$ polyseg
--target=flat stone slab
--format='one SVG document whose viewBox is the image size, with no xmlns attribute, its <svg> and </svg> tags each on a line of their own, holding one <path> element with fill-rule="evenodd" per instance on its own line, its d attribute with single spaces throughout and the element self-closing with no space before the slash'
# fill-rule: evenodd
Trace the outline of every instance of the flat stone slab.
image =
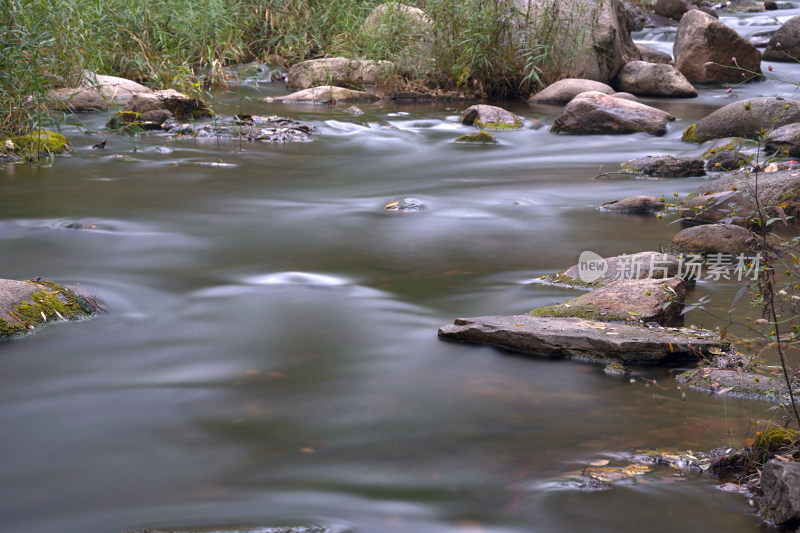
<svg viewBox="0 0 800 533">
<path fill-rule="evenodd" d="M 652 328 L 571 318 L 536 317 L 528 315 L 512 315 L 508 316 L 490 316 L 456 319 L 454 324 L 440 328 L 438 334 L 440 338 L 451 340 L 494 345 L 511 350 L 554 358 L 581 358 L 605 363 L 609 360 L 618 360 L 628 364 L 657 364 L 678 361 L 696 360 L 727 349 L 728 345 L 716 339 L 687 333 L 680 330 L 668 328 Z"/>
</svg>

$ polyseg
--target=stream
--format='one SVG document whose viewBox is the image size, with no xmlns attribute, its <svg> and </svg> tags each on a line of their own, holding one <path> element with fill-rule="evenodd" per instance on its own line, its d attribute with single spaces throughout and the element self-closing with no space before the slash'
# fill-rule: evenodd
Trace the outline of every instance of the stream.
<svg viewBox="0 0 800 533">
<path fill-rule="evenodd" d="M 78 286 L 95 295 L 108 313 L 91 321 L 54 325 L 0 346 L 0 529 L 17 533 L 116 533 L 147 528 L 187 530 L 314 524 L 362 533 L 569 532 L 771 531 L 739 495 L 720 491 L 712 479 L 663 467 L 596 491 L 580 490 L 574 480 L 590 460 L 618 461 L 622 452 L 667 447 L 702 451 L 721 446 L 739 446 L 754 435 L 753 421 L 775 418 L 771 405 L 689 391 L 684 402 L 672 380 L 677 368 L 635 368 L 633 376 L 611 377 L 592 364 L 520 356 L 491 348 L 439 341 L 436 330 L 458 317 L 522 313 L 578 295 L 573 290 L 537 283 L 539 277 L 573 265 L 584 249 L 606 256 L 650 250 L 669 243 L 681 225 L 651 216 L 617 215 L 596 210 L 601 203 L 633 195 L 684 196 L 707 179 L 591 179 L 631 158 L 648 155 L 698 156 L 705 148 L 680 142 L 684 127 L 735 99 L 777 95 L 796 98 L 794 85 L 772 80 L 726 89 L 701 86 L 698 99 L 640 99 L 680 117 L 664 135 L 556 136 L 547 131 L 561 108 L 516 102 L 497 103 L 525 118 L 524 130 L 496 132 L 499 146 L 458 145 L 452 140 L 475 129 L 457 123 L 461 103 L 398 104 L 385 101 L 360 106 L 366 114 L 355 117 L 336 107 L 264 103 L 263 98 L 287 93 L 283 84 L 257 80 L 217 90 L 213 104 L 217 113 L 279 114 L 314 124 L 321 131 L 311 143 L 259 144 L 217 139 L 171 139 L 156 133 L 139 139 L 83 133 L 102 128 L 110 113 L 84 114 L 61 125 L 76 153 L 39 167 L 13 163 L 0 167 L 0 270 L 6 279 L 42 278 Z M 745 36 L 775 27 L 800 12 L 800 9 L 721 17 Z M 710 295 L 712 311 L 725 313 L 739 287 L 736 281 L 699 281 L 687 299 Z M 671 52 L 673 32 L 648 30 L 634 34 L 636 41 Z M 387 201 L 415 197 L 426 205 L 420 213 L 387 212 Z M 800 79 L 800 66 L 783 64 L 775 74 Z M 702 314 L 686 320 L 710 328 L 720 324 Z M 105 151 L 90 147 L 107 136 Z"/>
</svg>

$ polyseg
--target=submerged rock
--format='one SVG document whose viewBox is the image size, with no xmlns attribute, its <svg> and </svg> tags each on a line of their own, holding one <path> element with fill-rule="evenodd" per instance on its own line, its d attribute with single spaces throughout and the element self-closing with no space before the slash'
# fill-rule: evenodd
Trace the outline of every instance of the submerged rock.
<svg viewBox="0 0 800 533">
<path fill-rule="evenodd" d="M 689 126 L 683 133 L 682 140 L 686 142 L 700 143 L 710 140 L 731 137 L 738 137 L 755 139 L 774 128 L 800 122 L 800 101 L 787 99 L 780 97 L 759 97 L 729 104 L 711 113 L 696 123 Z"/>
<path fill-rule="evenodd" d="M 384 206 L 387 211 L 400 212 L 417 212 L 422 211 L 425 207 L 424 203 L 418 199 L 410 197 L 405 197 L 407 198 L 393 200 L 389 202 Z"/>
<path fill-rule="evenodd" d="M 498 142 L 492 134 L 485 130 L 481 130 L 470 134 L 466 134 L 458 137 L 454 142 L 461 144 L 498 144 Z"/>
<path fill-rule="evenodd" d="M 622 164 L 623 169 L 636 171 L 645 176 L 656 177 L 692 177 L 705 175 L 705 164 L 701 159 L 679 158 L 669 155 L 665 156 L 649 156 L 630 160 Z"/>
<path fill-rule="evenodd" d="M 265 99 L 268 102 L 301 103 L 324 104 L 334 105 L 338 103 L 370 102 L 379 100 L 379 97 L 364 91 L 359 91 L 328 85 L 303 90 L 286 96 L 273 98 L 269 97 Z"/>
<path fill-rule="evenodd" d="M 569 301 L 536 309 L 530 313 L 534 316 L 547 317 L 575 317 L 599 321 L 628 322 L 632 321 L 653 322 L 668 324 L 679 318 L 686 291 L 686 285 L 682 279 L 674 277 L 662 279 L 619 279 Z"/>
<path fill-rule="evenodd" d="M 253 115 L 249 115 L 245 117 L 219 118 L 213 123 L 202 125 L 190 125 L 178 123 L 168 124 L 168 132 L 179 138 L 183 137 L 212 138 L 235 140 L 244 140 L 256 142 L 275 142 L 279 143 L 292 142 L 307 142 L 312 140 L 312 136 L 318 133 L 318 129 L 311 124 L 304 123 L 285 117 L 273 116 L 265 117 Z"/>
<path fill-rule="evenodd" d="M 650 328 L 637 325 L 617 324 L 573 318 L 538 317 L 527 315 L 493 316 L 455 319 L 454 324 L 440 328 L 438 334 L 443 339 L 494 345 L 515 351 L 555 358 L 578 358 L 607 363 L 609 359 L 621 361 L 626 364 L 654 364 L 678 361 L 696 360 L 724 349 L 728 346 L 717 340 L 668 328 Z"/>
<path fill-rule="evenodd" d="M 461 122 L 466 125 L 474 125 L 482 129 L 517 129 L 522 126 L 521 122 L 517 116 L 504 109 L 494 106 L 481 104 L 471 106 L 464 111 L 461 116 Z"/>
<path fill-rule="evenodd" d="M 0 279 L 0 339 L 5 339 L 24 334 L 46 323 L 86 318 L 100 311 L 95 301 L 70 288 L 37 278 L 37 281 L 21 281 Z"/>
<path fill-rule="evenodd" d="M 676 118 L 666 112 L 637 102 L 614 98 L 599 92 L 586 92 L 575 97 L 568 103 L 554 123 L 551 131 L 555 133 L 574 134 L 622 134 L 640 132 L 645 132 L 655 135 L 662 135 L 666 133 L 667 122 Z"/>
<path fill-rule="evenodd" d="M 566 78 L 558 81 L 548 86 L 541 91 L 533 95 L 529 98 L 528 102 L 532 103 L 553 104 L 565 104 L 581 93 L 592 91 L 601 92 L 605 94 L 612 94 L 615 90 L 607 84 L 593 80 L 573 78 Z"/>
<path fill-rule="evenodd" d="M 620 200 L 604 203 L 600 208 L 601 210 L 610 211 L 627 214 L 633 214 L 656 213 L 664 210 L 665 206 L 665 202 L 654 197 L 641 195 L 624 198 Z"/>
</svg>

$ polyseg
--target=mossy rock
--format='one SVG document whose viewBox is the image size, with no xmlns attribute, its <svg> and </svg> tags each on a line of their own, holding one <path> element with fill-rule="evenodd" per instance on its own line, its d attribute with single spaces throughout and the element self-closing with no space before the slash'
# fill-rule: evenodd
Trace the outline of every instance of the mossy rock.
<svg viewBox="0 0 800 533">
<path fill-rule="evenodd" d="M 484 122 L 479 120 L 475 120 L 474 125 L 483 130 L 513 130 L 521 128 L 522 124 L 518 117 L 514 117 L 514 123 L 498 122 Z"/>
<path fill-rule="evenodd" d="M 11 280 L 0 280 L 0 294 L 5 295 L 12 293 L 23 295 L 20 302 L 8 309 L 0 309 L 0 339 L 6 339 L 24 334 L 45 323 L 86 318 L 98 312 L 99 308 L 93 300 L 65 287 L 49 281 L 34 282 L 30 281 L 23 282 Z M 31 287 L 25 285 L 30 283 Z"/>
<path fill-rule="evenodd" d="M 700 143 L 696 140 L 695 135 L 696 124 L 692 124 L 685 129 L 680 140 L 684 142 L 695 143 Z"/>
<path fill-rule="evenodd" d="M 25 135 L 17 136 L 10 139 L 14 146 L 14 150 L 18 155 L 35 157 L 67 153 L 71 151 L 71 146 L 65 136 L 59 133 L 45 130 L 41 130 Z"/>
<path fill-rule="evenodd" d="M 207 108 L 204 102 L 196 98 L 169 97 L 161 99 L 162 106 L 172 114 L 176 118 L 182 120 L 196 120 L 204 118 L 212 117 L 214 113 L 211 109 Z"/>
<path fill-rule="evenodd" d="M 752 451 L 754 459 L 760 463 L 763 463 L 774 457 L 774 455 L 786 450 L 790 448 L 800 440 L 800 435 L 795 431 L 783 428 L 770 428 L 757 435 L 752 446 Z"/>
<path fill-rule="evenodd" d="M 492 134 L 484 130 L 480 130 L 479 132 L 463 135 L 459 137 L 455 141 L 456 143 L 469 144 L 498 144 L 498 142 Z"/>
</svg>

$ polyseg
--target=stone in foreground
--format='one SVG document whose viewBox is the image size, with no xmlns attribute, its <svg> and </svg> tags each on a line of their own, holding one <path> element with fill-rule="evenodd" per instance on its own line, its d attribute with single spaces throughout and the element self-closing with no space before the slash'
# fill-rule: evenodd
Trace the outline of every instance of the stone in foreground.
<svg viewBox="0 0 800 533">
<path fill-rule="evenodd" d="M 636 102 L 620 99 L 598 92 L 591 91 L 580 94 L 569 102 L 555 121 L 551 129 L 552 133 L 573 134 L 623 134 L 639 132 L 645 132 L 655 135 L 664 135 L 667 130 L 667 122 L 676 118 L 664 111 Z"/>
<path fill-rule="evenodd" d="M 466 125 L 473 125 L 483 129 L 517 129 L 522 126 L 521 122 L 517 116 L 510 112 L 500 107 L 483 104 L 480 104 L 471 106 L 464 111 L 461 116 L 461 122 Z"/>
<path fill-rule="evenodd" d="M 794 462 L 785 462 L 773 459 L 766 463 L 761 475 L 761 487 L 764 493 L 764 513 L 769 520 L 782 527 L 794 529 L 800 526 L 800 463 Z"/>
<path fill-rule="evenodd" d="M 661 279 L 619 279 L 569 301 L 536 309 L 530 313 L 534 316 L 561 317 L 575 317 L 599 321 L 638 322 L 656 322 L 663 325 L 673 323 L 681 318 L 680 314 L 686 291 L 686 284 L 680 277 Z"/>
<path fill-rule="evenodd" d="M 789 124 L 800 122 L 800 101 L 776 97 L 759 97 L 729 104 L 713 112 L 697 122 L 689 126 L 684 132 L 681 140 L 685 142 L 702 143 L 709 140 L 736 137 L 758 139 L 762 134 Z"/>
<path fill-rule="evenodd" d="M 649 328 L 642 326 L 609 323 L 572 318 L 535 317 L 527 315 L 491 316 L 455 319 L 454 324 L 441 328 L 438 333 L 440 338 L 451 340 L 494 345 L 511 350 L 554 358 L 582 358 L 606 363 L 609 359 L 636 364 L 652 364 L 696 360 L 725 349 L 726 345 L 716 340 L 667 328 Z"/>
<path fill-rule="evenodd" d="M 687 98 L 696 97 L 698 94 L 696 90 L 680 71 L 670 64 L 659 64 L 642 61 L 632 61 L 623 66 L 615 80 L 615 86 L 617 90 L 643 96 L 653 96 Z"/>
<path fill-rule="evenodd" d="M 48 281 L 23 281 L 0 279 L 0 339 L 5 339 L 24 334 L 45 323 L 86 318 L 98 312 L 99 308 L 93 300 L 75 291 Z"/>
<path fill-rule="evenodd" d="M 615 89 L 604 83 L 586 79 L 568 78 L 553 83 L 529 98 L 529 103 L 554 104 L 565 104 L 570 101 L 579 94 L 591 91 L 601 92 L 605 94 L 612 94 Z"/>
</svg>

